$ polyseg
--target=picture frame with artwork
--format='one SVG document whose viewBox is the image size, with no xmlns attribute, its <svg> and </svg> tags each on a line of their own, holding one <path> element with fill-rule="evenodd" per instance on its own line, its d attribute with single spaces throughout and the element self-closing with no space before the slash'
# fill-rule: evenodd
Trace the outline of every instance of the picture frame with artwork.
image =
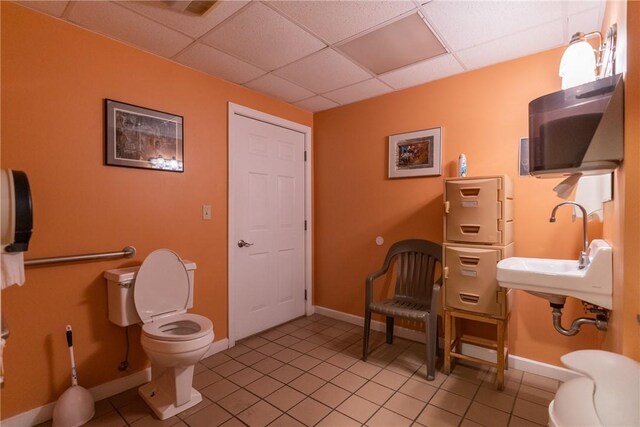
<svg viewBox="0 0 640 427">
<path fill-rule="evenodd" d="M 429 176 L 440 176 L 442 173 L 442 143 L 441 139 L 443 130 L 439 127 L 434 128 L 393 135 L 389 136 L 388 178 L 395 178 Z"/>
<path fill-rule="evenodd" d="M 184 172 L 184 162 L 183 117 L 178 115 L 142 107 L 105 98 L 105 165 L 127 167 L 176 172 Z"/>
</svg>

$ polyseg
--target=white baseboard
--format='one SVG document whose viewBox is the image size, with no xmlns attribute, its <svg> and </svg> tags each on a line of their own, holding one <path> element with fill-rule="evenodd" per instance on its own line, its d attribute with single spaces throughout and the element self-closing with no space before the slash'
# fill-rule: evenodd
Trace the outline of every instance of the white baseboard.
<svg viewBox="0 0 640 427">
<path fill-rule="evenodd" d="M 122 392 L 149 382 L 151 379 L 151 368 L 147 368 L 133 374 L 104 383 L 94 387 L 88 390 L 96 401 L 102 400 Z M 2 427 L 18 427 L 33 426 L 47 421 L 51 419 L 53 414 L 53 410 L 56 402 L 52 402 L 42 406 L 22 413 L 10 418 L 1 421 Z M 211 343 L 210 347 L 203 357 L 205 358 L 224 350 L 228 349 L 228 338 Z"/>
<path fill-rule="evenodd" d="M 540 375 L 558 380 L 563 382 L 581 375 L 568 369 L 526 358 L 514 355 L 509 355 L 509 366 L 522 371 Z M 360 326 L 364 326 L 364 319 L 363 317 L 350 314 L 319 306 L 315 306 L 315 312 L 321 315 L 343 321 Z M 463 344 L 461 350 L 463 354 L 473 357 L 488 361 L 496 361 L 496 351 L 469 344 Z M 425 338 L 424 333 L 411 329 L 395 326 L 393 335 L 415 341 L 425 343 Z M 377 331 L 386 332 L 386 324 L 383 322 L 372 320 L 371 325 L 371 329 Z M 441 339 L 440 343 L 442 346 L 443 342 Z"/>
<path fill-rule="evenodd" d="M 141 385 L 151 380 L 151 369 L 147 368 L 122 378 L 116 379 L 94 387 L 88 390 L 96 401 L 107 398 L 134 387 Z M 1 421 L 2 427 L 19 427 L 32 426 L 51 420 L 56 402 L 52 402 L 42 406 L 22 413 L 10 418 Z"/>
<path fill-rule="evenodd" d="M 578 373 L 565 368 L 526 358 L 514 355 L 509 355 L 509 362 L 510 366 L 516 369 L 531 373 L 540 375 L 558 380 L 562 382 L 565 382 L 571 379 L 583 376 Z"/>
<path fill-rule="evenodd" d="M 334 310 L 319 306 L 315 306 L 315 313 L 328 317 L 343 321 L 360 326 L 364 326 L 364 318 L 359 316 L 354 315 Z M 394 329 L 394 336 L 395 336 L 423 343 L 425 342 L 425 337 L 424 332 L 422 332 L 407 328 L 395 326 Z M 383 322 L 372 320 L 371 323 L 371 329 L 375 331 L 386 332 L 386 324 Z"/>
<path fill-rule="evenodd" d="M 18 427 L 33 426 L 47 421 L 51 419 L 55 402 L 53 402 L 17 415 L 11 418 L 5 419 L 1 421 L 2 427 Z"/>
<path fill-rule="evenodd" d="M 229 342 L 228 338 L 224 338 L 224 339 L 214 342 L 211 344 L 209 349 L 202 358 L 204 359 L 217 353 L 228 349 L 229 347 Z"/>
</svg>

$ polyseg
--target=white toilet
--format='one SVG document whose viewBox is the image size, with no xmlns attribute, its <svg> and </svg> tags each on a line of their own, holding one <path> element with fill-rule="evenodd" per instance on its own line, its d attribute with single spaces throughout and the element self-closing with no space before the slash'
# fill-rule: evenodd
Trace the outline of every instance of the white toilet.
<svg viewBox="0 0 640 427">
<path fill-rule="evenodd" d="M 139 388 L 139 393 L 160 420 L 164 420 L 202 402 L 202 395 L 192 387 L 194 366 L 206 353 L 214 337 L 212 323 L 208 318 L 187 312 L 193 305 L 193 292 L 195 263 L 182 261 L 176 253 L 166 249 L 161 249 L 153 252 L 137 267 L 109 270 L 104 273 L 108 286 L 109 320 L 120 326 L 142 323 L 141 345 L 151 361 L 152 381 Z"/>
<path fill-rule="evenodd" d="M 568 368 L 584 375 L 567 381 L 558 388 L 554 399 L 549 406 L 549 426 L 554 427 L 621 426 L 640 426 L 640 364 L 632 359 L 615 353 L 598 350 L 581 350 L 566 354 L 560 358 Z"/>
</svg>

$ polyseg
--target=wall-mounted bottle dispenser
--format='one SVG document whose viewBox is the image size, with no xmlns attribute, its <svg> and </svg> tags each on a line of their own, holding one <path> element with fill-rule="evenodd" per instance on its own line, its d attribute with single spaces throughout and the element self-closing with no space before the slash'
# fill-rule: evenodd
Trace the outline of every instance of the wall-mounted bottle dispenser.
<svg viewBox="0 0 640 427">
<path fill-rule="evenodd" d="M 623 159 L 624 126 L 624 95 L 622 75 L 615 75 L 537 98 L 529 104 L 529 132 L 530 174 L 535 176 L 548 175 L 557 176 L 580 172 L 586 175 L 600 174 L 613 171 Z"/>
</svg>

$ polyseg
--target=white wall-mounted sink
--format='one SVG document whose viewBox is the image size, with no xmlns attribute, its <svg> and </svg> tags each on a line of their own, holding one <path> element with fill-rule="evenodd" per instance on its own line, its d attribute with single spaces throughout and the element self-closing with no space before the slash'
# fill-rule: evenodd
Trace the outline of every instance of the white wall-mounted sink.
<svg viewBox="0 0 640 427">
<path fill-rule="evenodd" d="M 564 303 L 564 298 L 570 296 L 608 309 L 612 309 L 612 247 L 602 239 L 594 239 L 589 246 L 588 254 L 590 259 L 590 264 L 583 269 L 578 269 L 578 260 L 567 260 L 513 257 L 502 260 L 497 264 L 497 279 L 501 287 L 525 290 L 530 293 L 556 303 Z"/>
</svg>

